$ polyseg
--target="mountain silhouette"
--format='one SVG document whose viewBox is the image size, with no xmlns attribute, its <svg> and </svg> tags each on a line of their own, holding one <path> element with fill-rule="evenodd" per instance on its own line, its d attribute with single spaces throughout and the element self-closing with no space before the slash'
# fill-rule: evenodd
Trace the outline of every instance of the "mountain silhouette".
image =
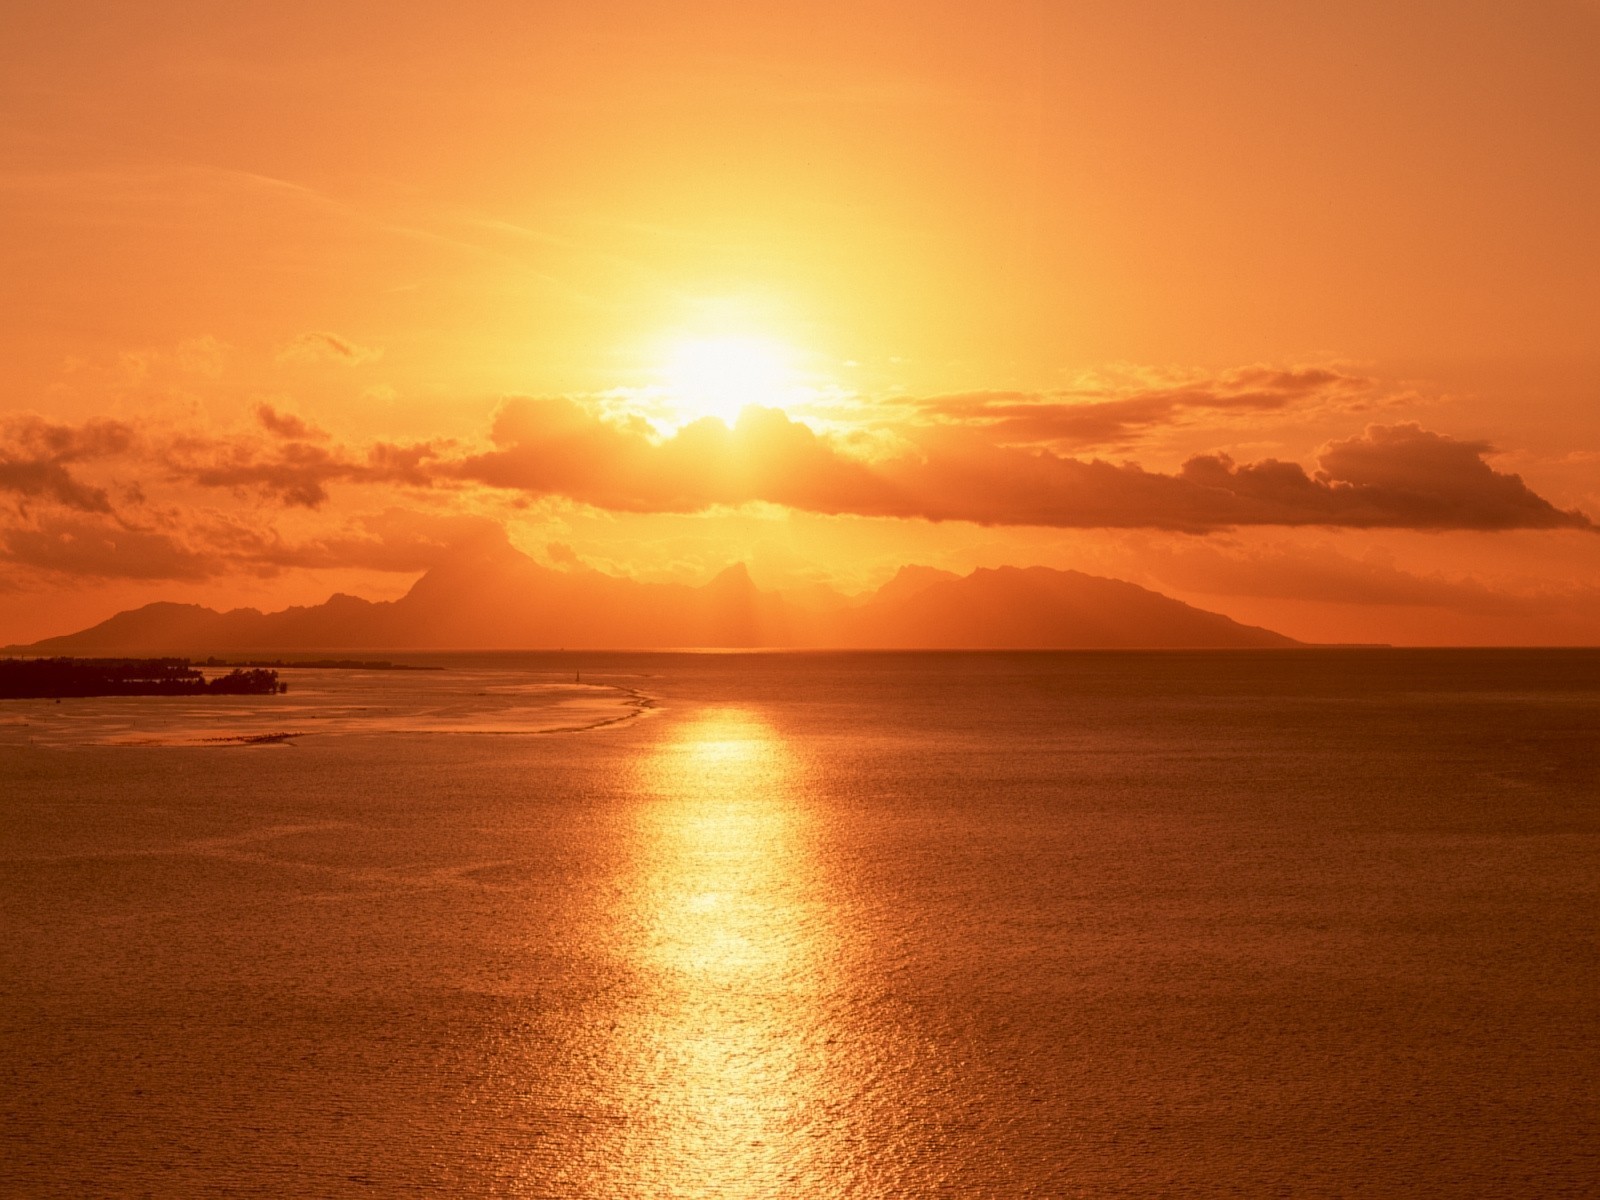
<svg viewBox="0 0 1600 1200">
<path fill-rule="evenodd" d="M 445 556 L 396 601 L 373 602 L 338 593 L 322 604 L 267 613 L 249 607 L 221 612 L 195 605 L 160 602 L 123 612 L 84 631 L 5 649 L 9 653 L 64 655 L 189 655 L 372 649 L 663 648 L 683 647 L 998 648 L 1258 648 L 1296 645 L 1293 640 L 1122 581 L 1041 567 L 980 569 L 964 577 L 926 567 L 906 567 L 872 597 L 846 608 L 811 609 L 756 587 L 742 563 L 730 567 L 703 586 L 641 582 L 582 567 L 563 571 L 543 566 L 504 543 L 479 542 Z"/>
<path fill-rule="evenodd" d="M 1245 625 L 1125 581 L 1041 567 L 1000 567 L 960 577 L 922 567 L 913 587 L 906 568 L 866 606 L 843 615 L 846 637 L 844 644 L 899 648 L 932 647 L 1037 648 L 1230 648 L 1291 646 L 1294 640 L 1265 629 Z"/>
</svg>

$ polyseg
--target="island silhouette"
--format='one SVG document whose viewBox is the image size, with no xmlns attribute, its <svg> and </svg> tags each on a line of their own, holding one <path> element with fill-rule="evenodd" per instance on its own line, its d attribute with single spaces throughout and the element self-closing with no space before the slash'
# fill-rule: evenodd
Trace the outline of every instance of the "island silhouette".
<svg viewBox="0 0 1600 1200">
<path fill-rule="evenodd" d="M 366 649 L 706 648 L 981 649 L 1223 649 L 1292 647 L 1301 643 L 1273 631 L 1244 624 L 1125 581 L 1042 567 L 980 569 L 964 576 L 923 566 L 908 566 L 868 597 L 821 596 L 805 604 L 757 587 L 742 564 L 732 565 L 703 586 L 638 581 L 580 566 L 561 570 L 541 565 L 502 540 L 461 547 L 445 556 L 396 601 L 372 601 L 337 593 L 321 604 L 267 612 L 248 607 L 222 612 L 192 604 L 157 602 L 119 614 L 80 632 L 6 648 L 5 653 L 98 655 L 165 654 L 192 655 Z"/>
</svg>

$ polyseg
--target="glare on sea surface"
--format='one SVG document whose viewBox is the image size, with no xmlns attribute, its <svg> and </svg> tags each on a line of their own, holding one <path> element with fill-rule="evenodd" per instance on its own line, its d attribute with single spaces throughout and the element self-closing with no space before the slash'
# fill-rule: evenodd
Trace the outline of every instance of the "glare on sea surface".
<svg viewBox="0 0 1600 1200">
<path fill-rule="evenodd" d="M 661 968 L 677 973 L 721 975 L 785 970 L 800 949 L 785 922 L 787 904 L 793 903 L 781 855 L 794 853 L 798 815 L 784 797 L 789 782 L 785 751 L 758 720 L 737 713 L 711 715 L 671 749 L 663 766 L 676 798 L 655 814 L 654 937 L 650 953 Z"/>
<path fill-rule="evenodd" d="M 650 799 L 639 811 L 639 851 L 629 902 L 638 931 L 634 964 L 646 1001 L 618 1031 L 620 1086 L 631 1091 L 633 1111 L 650 1114 L 616 1164 L 623 1190 L 639 1194 L 775 1196 L 783 1181 L 805 1174 L 816 1143 L 808 1134 L 822 1099 L 805 1049 L 818 1017 L 817 990 L 828 985 L 832 939 L 814 875 L 799 763 L 782 738 L 756 714 L 734 708 L 707 712 L 658 750 L 645 768 Z"/>
</svg>

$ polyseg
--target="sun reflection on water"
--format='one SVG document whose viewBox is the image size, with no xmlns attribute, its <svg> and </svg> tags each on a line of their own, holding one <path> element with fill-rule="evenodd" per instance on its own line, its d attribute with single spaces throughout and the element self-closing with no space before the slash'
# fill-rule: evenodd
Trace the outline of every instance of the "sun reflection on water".
<svg viewBox="0 0 1600 1200">
<path fill-rule="evenodd" d="M 726 708 L 703 715 L 650 759 L 642 782 L 650 799 L 639 809 L 637 869 L 628 901 L 636 931 L 635 964 L 642 994 L 615 1042 L 631 1095 L 628 1143 L 613 1164 L 619 1194 L 737 1196 L 774 1195 L 807 1176 L 821 1098 L 817 1084 L 820 1016 L 828 986 L 831 934 L 815 879 L 800 765 L 781 737 L 755 713 Z"/>
</svg>

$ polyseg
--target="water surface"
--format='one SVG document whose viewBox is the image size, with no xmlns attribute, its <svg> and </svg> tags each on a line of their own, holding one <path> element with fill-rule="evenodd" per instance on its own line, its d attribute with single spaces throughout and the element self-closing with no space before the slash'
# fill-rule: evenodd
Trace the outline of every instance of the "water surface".
<svg viewBox="0 0 1600 1200">
<path fill-rule="evenodd" d="M 549 655 L 444 657 L 444 673 L 287 674 L 289 695 L 157 708 L 146 698 L 0 710 L 0 1158 L 14 1195 L 993 1196 L 1297 1195 L 1587 1196 L 1600 1176 L 1597 921 L 1600 880 L 1600 654 L 1588 652 L 1295 652 L 1247 654 Z M 270 746 L 205 740 L 260 729 L 300 735 Z"/>
</svg>

